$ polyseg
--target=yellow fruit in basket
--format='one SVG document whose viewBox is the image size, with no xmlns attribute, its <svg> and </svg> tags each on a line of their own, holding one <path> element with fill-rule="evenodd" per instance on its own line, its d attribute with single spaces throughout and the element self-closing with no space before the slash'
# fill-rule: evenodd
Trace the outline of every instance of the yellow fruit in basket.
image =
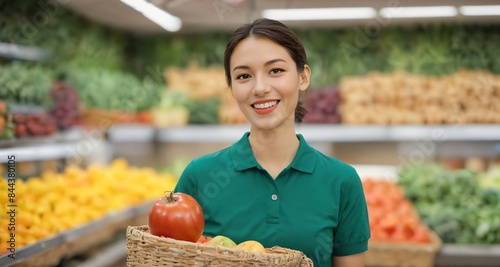
<svg viewBox="0 0 500 267">
<path fill-rule="evenodd" d="M 257 241 L 251 240 L 247 240 L 249 241 L 245 241 L 239 244 L 235 247 L 233 248 L 240 250 L 256 252 L 267 252 L 266 248 L 263 245 Z"/>
<path fill-rule="evenodd" d="M 236 243 L 234 241 L 227 237 L 220 235 L 213 237 L 210 241 L 206 242 L 206 244 L 222 246 L 230 248 L 236 247 Z"/>
</svg>

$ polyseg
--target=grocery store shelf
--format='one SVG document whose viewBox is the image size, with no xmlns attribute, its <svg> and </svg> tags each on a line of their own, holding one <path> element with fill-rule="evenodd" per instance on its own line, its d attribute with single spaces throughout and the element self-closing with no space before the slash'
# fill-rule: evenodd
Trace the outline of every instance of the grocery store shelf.
<svg viewBox="0 0 500 267">
<path fill-rule="evenodd" d="M 420 140 L 433 140 L 437 142 L 454 141 L 500 141 L 500 125 L 455 125 L 417 126 L 409 125 L 393 126 L 361 125 L 357 126 L 337 125 L 303 124 L 296 127 L 298 133 L 303 134 L 306 139 L 310 142 L 396 142 Z M 249 125 L 190 125 L 185 127 L 173 128 L 159 130 L 157 137 L 159 141 L 166 142 L 233 142 L 239 139 L 245 131 L 249 130 Z"/>
<path fill-rule="evenodd" d="M 233 142 L 239 140 L 244 133 L 250 129 L 250 125 L 189 125 L 184 127 L 180 127 L 164 129 L 159 130 L 157 137 L 160 142 Z"/>
<path fill-rule="evenodd" d="M 100 241 L 98 240 L 102 238 L 99 236 L 94 237 L 90 235 L 104 231 L 112 231 L 118 228 L 114 226 L 119 226 L 122 228 L 130 223 L 130 221 L 149 212 L 152 202 L 149 202 L 131 207 L 116 213 L 110 214 L 105 217 L 73 229 L 68 230 L 50 238 L 42 240 L 33 244 L 26 246 L 15 251 L 15 259 L 8 257 L 9 254 L 0 255 L 0 266 L 8 267 L 28 260 L 32 260 L 43 253 L 57 248 L 62 245 L 67 245 L 70 249 L 72 244 L 78 245 L 81 240 L 90 236 L 94 240 Z M 63 255 L 71 255 L 71 251 L 66 251 Z"/>
<path fill-rule="evenodd" d="M 51 136 L 35 137 L 28 137 L 9 140 L 0 140 L 0 163 L 5 163 L 9 160 L 8 156 L 15 155 L 15 162 L 20 162 L 58 159 L 69 158 L 83 154 L 78 151 L 85 149 L 78 146 L 81 145 L 86 145 L 80 143 L 85 137 L 85 132 L 77 127 L 63 132 L 59 132 Z"/>
<path fill-rule="evenodd" d="M 8 139 L 0 139 L 0 151 L 2 148 L 15 147 L 28 146 L 48 144 L 52 144 L 61 142 L 76 141 L 81 140 L 85 136 L 85 132 L 81 128 L 77 127 L 74 127 L 67 130 L 60 132 L 54 134 L 49 136 L 29 137 L 16 138 Z"/>
<path fill-rule="evenodd" d="M 4 163 L 8 162 L 10 156 L 15 156 L 15 162 L 23 162 L 45 160 L 60 159 L 73 157 L 78 155 L 78 142 L 64 142 L 66 143 L 54 144 L 45 144 L 29 146 L 21 147 L 6 148 L 0 149 L 0 163 Z"/>
<path fill-rule="evenodd" d="M 124 124 L 122 125 L 115 125 L 110 128 L 107 134 L 108 139 L 113 142 L 148 142 L 156 139 L 156 130 L 153 126 L 141 124 Z"/>
</svg>

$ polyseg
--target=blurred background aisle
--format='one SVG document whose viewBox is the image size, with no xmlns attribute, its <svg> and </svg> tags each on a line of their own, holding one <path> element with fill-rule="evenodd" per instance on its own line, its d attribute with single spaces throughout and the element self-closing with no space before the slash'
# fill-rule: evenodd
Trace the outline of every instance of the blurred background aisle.
<svg viewBox="0 0 500 267">
<path fill-rule="evenodd" d="M 250 128 L 226 88 L 222 59 L 227 38 L 235 27 L 260 17 L 279 19 L 294 29 L 304 42 L 312 71 L 311 86 L 304 99 L 308 113 L 297 129 L 319 150 L 355 166 L 363 179 L 368 202 L 373 236 L 369 253 L 385 256 L 367 258 L 367 266 L 397 266 L 404 263 L 411 266 L 500 266 L 500 56 L 500 2 L 491 0 L 396 1 L 200 0 L 128 0 L 14 1 L 0 0 L 0 174 L 0 228 L 0 266 L 125 266 L 125 230 L 127 226 L 147 224 L 147 213 L 152 202 L 174 187 L 180 174 L 190 159 L 229 146 Z M 16 205 L 15 230 L 9 227 L 11 203 Z M 418 216 L 402 215 L 400 207 L 409 207 Z M 396 235 L 400 227 L 406 227 L 405 235 Z M 425 237 L 416 242 L 417 233 Z M 417 232 L 423 225 L 425 233 Z M 16 260 L 8 256 L 15 252 Z"/>
</svg>

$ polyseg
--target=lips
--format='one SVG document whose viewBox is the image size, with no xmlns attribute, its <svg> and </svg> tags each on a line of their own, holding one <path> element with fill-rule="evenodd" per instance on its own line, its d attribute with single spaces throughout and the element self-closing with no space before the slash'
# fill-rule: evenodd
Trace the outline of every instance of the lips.
<svg viewBox="0 0 500 267">
<path fill-rule="evenodd" d="M 267 114 L 273 111 L 277 106 L 279 102 L 279 100 L 265 100 L 261 101 L 257 101 L 252 104 L 251 105 L 255 112 L 258 114 L 262 115 Z"/>
</svg>

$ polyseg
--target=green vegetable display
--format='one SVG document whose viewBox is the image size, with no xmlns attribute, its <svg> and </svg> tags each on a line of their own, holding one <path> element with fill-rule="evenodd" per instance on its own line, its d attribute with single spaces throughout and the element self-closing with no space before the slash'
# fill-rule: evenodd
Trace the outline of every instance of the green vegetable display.
<svg viewBox="0 0 500 267">
<path fill-rule="evenodd" d="M 403 167 L 399 174 L 398 183 L 405 189 L 406 197 L 413 202 L 425 223 L 429 225 L 442 239 L 446 243 L 469 244 L 500 244 L 500 190 L 492 188 L 488 189 L 481 188 L 477 172 L 467 170 L 449 171 L 435 165 L 409 165 Z"/>
<path fill-rule="evenodd" d="M 0 65 L 0 99 L 1 99 L 9 103 L 24 104 L 37 105 L 46 107 L 50 107 L 51 101 L 50 94 L 52 79 L 52 74 L 49 70 L 38 65 L 17 61 L 15 61 L 7 65 Z"/>
<path fill-rule="evenodd" d="M 206 101 L 198 100 L 193 99 L 188 101 L 187 106 L 189 110 L 189 124 L 218 124 L 218 110 L 220 102 L 217 98 L 213 98 Z"/>
<path fill-rule="evenodd" d="M 97 108 L 109 110 L 118 110 L 130 112 L 135 112 L 149 109 L 159 103 L 161 91 L 165 90 L 165 86 L 161 83 L 157 83 L 152 80 L 140 80 L 135 76 L 131 74 L 123 72 L 111 71 L 105 69 L 99 70 L 98 69 L 86 71 L 73 71 L 69 76 L 70 83 L 78 89 L 80 97 L 87 108 Z"/>
</svg>

